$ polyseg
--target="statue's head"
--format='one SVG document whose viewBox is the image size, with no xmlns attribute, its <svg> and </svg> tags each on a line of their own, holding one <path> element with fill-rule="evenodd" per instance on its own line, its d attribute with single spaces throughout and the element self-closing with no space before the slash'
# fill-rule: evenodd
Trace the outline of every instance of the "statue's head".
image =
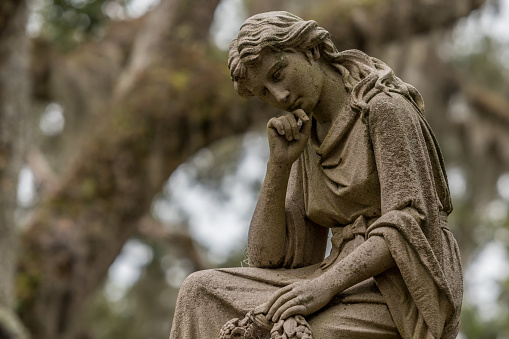
<svg viewBox="0 0 509 339">
<path fill-rule="evenodd" d="M 332 55 L 337 54 L 337 50 L 330 39 L 329 33 L 324 29 L 318 26 L 315 21 L 305 21 L 297 16 L 287 12 L 281 11 L 262 13 L 248 18 L 241 27 L 239 32 L 230 45 L 228 65 L 230 70 L 235 89 L 240 96 L 249 97 L 254 95 L 238 81 L 247 77 L 247 68 L 251 65 L 256 64 L 260 59 L 263 51 L 270 51 L 275 53 L 288 51 L 297 52 L 305 52 L 314 48 L 318 47 L 321 57 L 327 60 Z"/>
<path fill-rule="evenodd" d="M 416 90 L 396 77 L 388 66 L 379 60 L 371 57 L 358 50 L 347 50 L 339 52 L 332 41 L 329 32 L 318 26 L 314 20 L 306 21 L 293 14 L 282 11 L 274 11 L 255 15 L 247 19 L 241 27 L 239 32 L 230 45 L 228 64 L 236 92 L 241 96 L 247 98 L 256 94 L 260 99 L 284 110 L 291 110 L 302 103 L 295 101 L 290 92 L 288 99 L 293 104 L 287 105 L 275 100 L 264 100 L 263 96 L 253 92 L 253 84 L 262 74 L 257 75 L 255 71 L 262 71 L 266 58 L 273 59 L 281 59 L 285 62 L 289 63 L 299 59 L 292 58 L 297 54 L 303 54 L 312 65 L 317 60 L 317 64 L 331 66 L 341 78 L 343 85 L 347 92 L 351 94 L 351 105 L 354 110 L 361 110 L 367 105 L 366 100 L 372 97 L 365 95 L 373 85 L 385 91 L 398 91 L 415 103 L 424 111 L 422 99 Z M 306 65 L 301 63 L 299 67 L 292 67 L 293 71 L 302 73 L 301 80 L 289 82 L 298 95 L 308 98 L 308 109 L 316 100 L 316 93 L 304 91 L 320 85 L 311 81 L 319 77 L 308 77 L 319 74 L 312 70 L 306 70 Z M 363 81 L 363 86 L 357 86 Z M 285 93 L 279 93 L 284 98 Z"/>
</svg>

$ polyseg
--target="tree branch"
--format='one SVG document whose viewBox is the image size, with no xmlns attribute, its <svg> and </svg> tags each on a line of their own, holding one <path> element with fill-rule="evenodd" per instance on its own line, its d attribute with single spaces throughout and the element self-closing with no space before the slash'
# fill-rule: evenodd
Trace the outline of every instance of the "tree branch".
<svg viewBox="0 0 509 339">
<path fill-rule="evenodd" d="M 509 129 L 509 101 L 504 97 L 491 90 L 472 85 L 465 85 L 464 82 L 461 86 L 461 91 L 465 94 L 468 101 L 472 106 L 487 115 L 497 124 L 502 124 Z"/>
<path fill-rule="evenodd" d="M 187 252 L 182 256 L 190 259 L 196 271 L 205 269 L 207 266 L 204 261 L 200 252 L 199 252 L 197 244 L 188 231 L 183 229 L 175 229 L 169 230 L 160 223 L 148 217 L 144 217 L 139 223 L 137 231 L 139 235 L 148 240 L 153 242 L 170 243 L 178 246 L 181 250 Z"/>
<path fill-rule="evenodd" d="M 346 0 L 342 1 L 326 0 L 324 5 L 316 7 L 306 13 L 306 18 L 315 20 L 330 32 L 335 43 L 339 50 L 354 48 L 368 50 L 374 47 L 379 47 L 386 43 L 391 41 L 408 39 L 418 34 L 426 33 L 437 29 L 450 27 L 459 19 L 467 15 L 482 5 L 487 0 L 458 0 L 442 1 L 414 0 L 358 1 Z"/>
</svg>

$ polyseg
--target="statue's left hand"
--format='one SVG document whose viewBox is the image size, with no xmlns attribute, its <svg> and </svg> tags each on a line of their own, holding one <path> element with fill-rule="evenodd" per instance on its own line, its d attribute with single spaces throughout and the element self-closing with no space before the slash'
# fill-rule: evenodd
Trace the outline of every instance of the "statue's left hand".
<svg viewBox="0 0 509 339">
<path fill-rule="evenodd" d="M 275 322 L 281 319 L 285 319 L 293 315 L 301 315 L 305 316 L 319 310 L 328 304 L 335 294 L 333 290 L 324 277 L 324 275 L 314 279 L 300 281 L 289 285 L 280 289 L 273 294 L 265 306 L 266 318 Z"/>
</svg>

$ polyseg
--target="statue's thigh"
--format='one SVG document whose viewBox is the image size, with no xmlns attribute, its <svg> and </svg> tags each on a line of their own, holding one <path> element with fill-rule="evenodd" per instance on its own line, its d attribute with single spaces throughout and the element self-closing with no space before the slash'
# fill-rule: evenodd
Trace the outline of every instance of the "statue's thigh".
<svg viewBox="0 0 509 339">
<path fill-rule="evenodd" d="M 344 338 L 353 339 L 394 339 L 401 338 L 397 330 L 387 307 L 385 304 L 365 303 L 347 303 L 333 305 L 308 318 L 308 321 L 313 332 L 313 339 L 340 339 Z"/>
</svg>

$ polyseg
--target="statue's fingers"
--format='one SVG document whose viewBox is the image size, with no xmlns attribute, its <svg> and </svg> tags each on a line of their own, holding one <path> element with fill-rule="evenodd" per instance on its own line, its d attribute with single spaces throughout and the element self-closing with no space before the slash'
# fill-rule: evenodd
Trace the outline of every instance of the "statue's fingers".
<svg viewBox="0 0 509 339">
<path fill-rule="evenodd" d="M 268 311 L 266 317 L 268 319 L 276 319 L 275 314 L 282 305 L 291 300 L 295 297 L 294 296 L 291 290 L 280 295 L 274 302 L 273 302 Z"/>
<path fill-rule="evenodd" d="M 280 316 L 283 314 L 288 310 L 297 306 L 299 306 L 298 301 L 296 298 L 291 298 L 291 299 L 287 301 L 279 307 L 273 316 L 272 319 L 273 322 L 279 321 L 280 319 L 284 319 Z"/>
<path fill-rule="evenodd" d="M 305 122 L 309 120 L 309 116 L 304 112 L 305 111 L 301 109 L 297 109 L 293 111 L 292 112 L 292 113 L 296 118 L 302 120 L 300 121 Z"/>
<path fill-rule="evenodd" d="M 278 119 L 281 123 L 283 126 L 285 132 L 284 135 L 285 135 L 287 140 L 291 142 L 294 138 L 293 130 L 290 122 L 287 115 Z M 292 119 L 294 118 L 292 117 L 291 117 Z"/>
<path fill-rule="evenodd" d="M 311 132 L 312 124 L 311 120 L 308 119 L 307 121 L 303 121 L 302 127 L 300 130 L 300 134 L 306 137 L 309 137 Z"/>
<path fill-rule="evenodd" d="M 303 305 L 296 305 L 291 307 L 286 310 L 281 314 L 280 319 L 284 320 L 294 315 L 305 315 L 306 309 L 307 308 Z"/>
<path fill-rule="evenodd" d="M 275 322 L 277 321 L 279 316 L 286 308 L 285 308 L 280 311 L 279 312 L 280 308 L 288 302 L 294 299 L 294 297 L 288 293 L 282 296 L 276 300 L 269 310 L 267 314 L 266 318 Z M 276 316 L 277 313 L 277 318 Z"/>
<path fill-rule="evenodd" d="M 280 135 L 285 135 L 285 132 L 284 127 L 279 118 L 271 118 L 268 123 L 267 126 L 268 129 L 275 129 L 278 133 Z"/>
<path fill-rule="evenodd" d="M 292 131 L 293 138 L 296 140 L 298 140 L 300 136 L 300 127 L 294 115 L 290 114 L 289 113 L 286 117 L 291 127 Z"/>
<path fill-rule="evenodd" d="M 291 285 L 289 285 L 279 289 L 275 292 L 272 295 L 268 300 L 265 305 L 264 313 L 266 314 L 268 319 L 270 319 L 270 317 L 268 317 L 270 309 L 275 302 L 284 294 L 291 290 Z"/>
</svg>

